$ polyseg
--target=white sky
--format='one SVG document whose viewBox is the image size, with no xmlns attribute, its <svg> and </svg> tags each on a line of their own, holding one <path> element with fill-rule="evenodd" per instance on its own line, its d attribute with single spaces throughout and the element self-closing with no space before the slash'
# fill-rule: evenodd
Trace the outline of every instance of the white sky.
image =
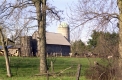
<svg viewBox="0 0 122 80">
<path fill-rule="evenodd" d="M 76 4 L 78 0 L 48 0 L 51 5 L 56 7 L 56 10 L 62 10 L 63 12 L 63 14 L 61 15 L 64 19 L 63 22 L 65 22 L 69 24 L 70 27 L 70 23 L 68 23 L 68 19 L 69 19 L 67 15 L 68 14 L 70 14 L 71 13 L 70 8 L 73 8 L 75 4 L 75 2 Z M 72 40 L 80 39 L 84 42 L 86 42 L 90 36 L 89 35 L 91 34 L 91 30 L 89 26 L 89 28 L 83 28 L 84 27 L 82 26 L 79 27 L 83 27 L 81 28 L 80 29 L 75 31 L 76 30 L 72 30 L 75 32 L 70 32 L 71 35 L 74 35 L 70 37 L 72 38 L 69 39 Z M 56 22 L 50 23 L 49 27 L 48 24 L 46 30 L 49 32 L 55 32 L 56 34 L 58 26 L 60 23 L 55 21 Z M 28 31 L 27 33 L 28 35 L 32 35 L 35 30 L 37 30 L 37 28 L 35 29 L 31 29 L 30 34 Z M 34 22 L 32 24 L 34 23 L 34 25 L 37 25 L 37 22 L 36 21 Z M 85 24 L 87 25 L 83 25 L 86 26 L 91 25 L 89 24 Z M 17 1 L 15 0 L 7 0 L 10 1 Z M 32 26 L 31 24 L 29 25 Z"/>
<path fill-rule="evenodd" d="M 64 19 L 63 22 L 65 22 L 69 24 L 67 19 L 68 19 L 67 13 L 68 14 L 70 14 L 70 10 L 69 7 L 71 7 L 75 4 L 73 3 L 77 3 L 77 0 L 49 0 L 50 4 L 53 4 L 51 5 L 56 7 L 56 10 L 62 10 L 63 12 L 63 14 L 61 15 Z M 80 31 L 80 33 L 76 31 L 77 32 L 73 33 L 74 35 L 75 36 L 70 38 L 72 41 L 73 38 L 78 39 L 76 38 L 80 36 L 80 38 L 84 43 L 88 38 L 88 33 L 87 33 L 88 31 L 89 33 L 88 28 L 86 32 L 86 29 L 84 29 Z M 47 25 L 47 29 L 45 29 L 49 32 L 55 32 L 56 34 L 58 26 L 60 23 L 58 22 L 54 22 L 48 26 Z M 31 32 L 27 35 L 30 35 L 37 29 L 35 29 L 31 30 Z M 34 22 L 34 24 L 37 24 L 37 22 Z M 10 0 L 13 1 L 15 0 Z"/>
<path fill-rule="evenodd" d="M 70 10 L 69 7 L 72 7 L 72 4 L 73 6 L 76 1 L 77 3 L 77 0 L 48 0 L 48 1 L 51 5 L 56 7 L 56 10 L 62 10 L 63 12 L 63 14 L 61 16 L 64 18 L 63 22 L 65 22 L 69 24 L 67 19 L 68 19 L 67 13 L 68 14 L 70 14 Z M 56 22 L 50 23 L 49 27 L 48 24 L 46 30 L 49 32 L 55 32 L 56 34 L 58 26 L 60 23 L 55 21 Z M 36 32 L 34 31 L 38 29 L 36 28 L 32 29 L 30 29 L 28 33 L 28 30 L 27 32 L 25 28 L 25 30 L 23 34 L 24 35 L 29 35 L 30 36 L 34 33 L 32 32 Z M 80 37 L 85 36 L 83 34 L 81 35 L 81 33 L 76 32 L 75 35 L 74 39 L 75 38 L 77 38 L 76 34 L 82 36 Z M 31 24 L 30 25 L 30 26 L 37 25 L 37 22 L 35 21 Z M 8 1 L 13 2 L 17 0 L 7 0 L 8 2 L 10 2 Z M 81 39 L 85 41 L 87 39 L 85 37 Z M 71 40 L 74 38 L 70 38 Z M 5 0 L 1 0 L 3 1 Z"/>
<path fill-rule="evenodd" d="M 72 8 L 74 8 L 72 7 L 76 4 L 74 3 L 77 3 L 78 0 L 48 0 L 50 4 L 53 4 L 51 5 L 56 7 L 56 10 L 62 10 L 63 12 L 63 14 L 61 16 L 65 18 L 63 21 L 64 22 L 68 23 L 70 27 L 70 24 L 68 22 L 68 18 L 67 14 L 70 14 L 71 12 L 69 8 L 69 7 Z M 72 33 L 74 32 L 70 32 L 71 36 L 73 33 L 73 36 L 69 39 L 72 40 L 73 40 L 74 38 L 74 40 L 79 39 L 80 39 L 84 42 L 88 40 L 89 36 L 91 33 L 91 29 L 90 28 L 92 27 L 85 28 L 84 29 L 82 25 L 81 27 L 83 28 L 80 28 L 80 29 L 76 31 L 74 30 L 76 32 Z M 54 23 L 50 23 L 50 25 L 46 27 L 48 28 L 46 30 L 49 32 L 55 32 L 56 34 L 58 26 L 60 23 L 58 22 L 52 22 Z M 27 31 L 27 35 L 32 35 L 35 30 L 37 30 L 37 28 L 35 29 L 31 29 L 30 33 L 28 32 Z M 9 2 L 13 1 L 13 2 L 17 0 L 7 0 L 7 1 L 11 1 Z M 37 25 L 37 22 L 34 22 L 32 24 L 34 23 L 34 25 Z M 87 25 L 83 25 L 86 26 L 91 25 L 89 24 L 85 24 Z M 33 25 L 30 24 L 30 26 L 34 26 Z"/>
<path fill-rule="evenodd" d="M 58 10 L 63 10 L 64 12 L 63 17 L 65 17 L 65 18 L 64 22 L 68 22 L 68 21 L 67 18 L 68 20 L 67 14 L 70 14 L 71 13 L 69 7 L 70 5 L 70 8 L 74 6 L 75 2 L 76 4 L 78 0 L 49 0 L 49 1 L 53 6 L 57 7 Z M 91 31 L 90 26 L 89 28 L 85 29 L 87 28 L 81 28 L 78 32 L 77 30 L 74 34 L 73 32 L 74 36 L 75 39 L 76 38 L 79 36 L 81 38 L 77 38 L 80 39 L 84 42 L 88 41 L 88 38 L 90 38 Z M 47 31 L 52 32 L 56 32 L 57 30 L 57 26 L 58 28 L 59 23 L 55 22 L 53 24 L 47 27 Z M 90 25 L 88 24 L 84 25 L 86 26 Z M 71 37 L 71 41 L 73 38 L 73 37 Z M 109 30 L 111 33 L 110 29 Z M 113 28 L 112 29 L 113 31 Z"/>
</svg>

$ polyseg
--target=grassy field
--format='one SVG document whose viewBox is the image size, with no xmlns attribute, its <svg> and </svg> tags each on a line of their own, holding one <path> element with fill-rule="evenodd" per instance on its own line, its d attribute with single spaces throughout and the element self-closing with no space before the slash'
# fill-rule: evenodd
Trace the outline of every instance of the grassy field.
<svg viewBox="0 0 122 80">
<path fill-rule="evenodd" d="M 35 57 L 11 57 L 10 59 L 10 63 L 12 75 L 12 78 L 8 78 L 6 75 L 6 73 L 5 62 L 4 57 L 1 56 L 0 59 L 0 80 L 48 80 L 46 76 L 37 76 L 35 75 L 39 73 L 39 58 Z M 47 61 L 49 68 L 49 72 L 51 72 L 50 63 L 52 59 L 54 62 L 54 71 L 52 72 L 56 72 L 58 73 L 64 70 L 64 72 L 61 72 L 63 73 L 59 75 L 61 76 L 54 75 L 56 76 L 51 76 L 50 75 L 49 80 L 75 80 L 76 78 L 75 73 L 76 75 L 77 69 L 78 64 L 81 64 L 82 65 L 81 70 L 81 75 L 80 80 L 86 80 L 84 76 L 85 75 L 85 71 L 89 66 L 89 65 L 93 64 L 93 61 L 98 60 L 100 59 L 92 58 L 89 59 L 85 58 L 76 58 L 62 57 L 58 57 L 56 58 L 48 58 Z"/>
</svg>

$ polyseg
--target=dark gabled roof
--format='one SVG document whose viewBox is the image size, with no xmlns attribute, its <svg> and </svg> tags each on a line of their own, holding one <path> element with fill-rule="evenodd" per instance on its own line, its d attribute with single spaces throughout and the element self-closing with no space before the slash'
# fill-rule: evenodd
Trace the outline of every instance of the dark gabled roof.
<svg viewBox="0 0 122 80">
<path fill-rule="evenodd" d="M 13 45 L 8 45 L 7 48 L 11 48 L 12 46 Z M 3 48 L 0 44 L 0 49 L 2 49 Z"/>
<path fill-rule="evenodd" d="M 70 46 L 71 45 L 69 41 L 61 34 L 60 33 L 46 32 L 46 43 L 48 44 L 61 45 L 65 45 Z M 33 39 L 38 39 L 39 35 L 38 37 L 38 31 L 35 31 L 33 35 L 32 34 Z"/>
<path fill-rule="evenodd" d="M 9 48 L 11 49 L 16 49 L 21 48 L 21 45 L 13 45 L 13 46 Z"/>
</svg>

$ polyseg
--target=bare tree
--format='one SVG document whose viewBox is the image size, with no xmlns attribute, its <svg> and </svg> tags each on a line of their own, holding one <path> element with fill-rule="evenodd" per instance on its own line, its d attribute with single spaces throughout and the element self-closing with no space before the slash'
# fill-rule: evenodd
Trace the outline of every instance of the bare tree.
<svg viewBox="0 0 122 80">
<path fill-rule="evenodd" d="M 39 41 L 39 46 L 38 44 L 39 48 L 38 54 L 40 55 L 40 72 L 41 74 L 46 73 L 47 73 L 47 69 L 46 58 L 46 38 L 45 33 L 46 29 L 45 31 L 46 27 L 46 0 L 32 0 L 36 8 L 37 17 L 38 23 L 38 27 Z"/>
<path fill-rule="evenodd" d="M 59 19 L 61 18 L 57 15 L 59 13 L 53 10 L 55 9 L 50 8 L 46 5 L 47 1 L 48 0 L 32 0 L 33 3 L 36 8 L 36 12 L 37 16 L 38 27 L 39 41 L 39 46 L 38 44 L 39 48 L 38 53 L 40 56 L 40 74 L 47 73 L 47 65 L 46 61 L 47 63 L 46 58 L 46 13 L 47 9 L 50 13 L 53 13 L 51 14 L 57 16 L 58 20 Z"/>
<path fill-rule="evenodd" d="M 70 21 L 72 24 L 74 26 L 70 28 L 75 29 L 76 29 L 80 27 L 85 27 L 89 28 L 93 30 L 93 29 L 106 31 L 112 32 L 113 31 L 118 32 L 118 28 L 119 30 L 119 55 L 120 55 L 118 60 L 119 62 L 118 61 L 119 69 L 118 67 L 119 74 L 117 74 L 117 78 L 119 78 L 116 80 L 121 80 L 122 78 L 122 58 L 121 60 L 122 56 L 122 0 L 78 0 L 78 3 L 75 4 L 74 7 L 72 5 L 71 9 L 72 13 L 70 14 L 71 18 L 70 16 Z"/>
<path fill-rule="evenodd" d="M 3 23 L 5 23 L 8 25 L 10 24 L 7 24 L 11 22 L 10 21 L 9 19 L 13 19 L 13 15 L 14 17 L 16 12 L 17 13 L 22 15 L 26 14 L 29 16 L 25 18 L 25 16 L 21 17 L 24 19 L 27 19 L 35 21 L 37 21 L 38 28 L 39 38 L 39 48 L 38 53 L 40 56 L 40 74 L 46 73 L 47 71 L 46 55 L 46 35 L 45 37 L 46 29 L 46 16 L 47 14 L 50 18 L 55 19 L 56 19 L 60 20 L 60 16 L 58 14 L 62 11 L 57 11 L 56 12 L 55 7 L 51 7 L 46 5 L 47 4 L 47 0 L 19 0 L 11 2 L 8 0 L 3 0 L 3 3 L 5 3 L 0 5 L 1 7 L 0 9 L 1 13 L 0 18 L 3 19 Z M 25 26 L 19 30 L 19 32 L 21 32 Z M 16 16 L 17 18 L 19 17 L 17 16 Z M 22 21 L 21 19 L 20 21 Z M 18 30 L 17 33 L 18 34 Z M 27 22 L 28 24 L 28 21 Z"/>
<path fill-rule="evenodd" d="M 5 41 L 4 36 L 2 32 L 2 27 L 0 27 L 0 33 L 2 45 L 3 51 L 4 49 L 4 54 L 6 63 L 7 75 L 8 77 L 12 77 L 11 76 L 10 63 L 9 64 L 8 51 L 7 46 Z"/>
</svg>

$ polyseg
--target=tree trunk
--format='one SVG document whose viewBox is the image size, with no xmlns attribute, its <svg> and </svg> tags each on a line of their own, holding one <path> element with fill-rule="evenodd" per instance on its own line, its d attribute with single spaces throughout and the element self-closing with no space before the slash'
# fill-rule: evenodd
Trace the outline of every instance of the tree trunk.
<svg viewBox="0 0 122 80">
<path fill-rule="evenodd" d="M 8 55 L 7 45 L 6 47 L 4 38 L 1 27 L 0 29 L 0 33 L 2 45 L 3 51 L 4 49 L 4 54 L 6 63 L 7 75 L 9 77 L 11 77 L 10 65 Z"/>
<path fill-rule="evenodd" d="M 37 14 L 38 26 L 39 41 L 39 43 L 38 48 L 39 46 L 38 51 L 38 53 L 40 57 L 40 74 L 47 73 L 47 69 L 46 56 L 46 33 L 45 35 L 46 31 L 45 29 L 46 27 L 46 0 L 33 0 L 33 1 L 35 5 Z"/>
<path fill-rule="evenodd" d="M 119 71 L 118 75 L 119 79 L 117 80 L 122 80 L 122 0 L 118 0 L 118 4 L 119 12 L 119 17 L 118 15 L 119 19 L 119 55 L 120 53 L 119 62 Z"/>
<path fill-rule="evenodd" d="M 43 73 L 47 73 L 47 69 L 46 56 L 46 29 L 45 31 L 46 25 L 46 0 L 42 0 L 42 21 L 40 22 L 39 33 L 40 36 L 38 37 L 42 39 L 39 40 L 40 45 L 40 49 L 42 50 L 39 51 L 40 55 L 40 72 Z"/>
</svg>

